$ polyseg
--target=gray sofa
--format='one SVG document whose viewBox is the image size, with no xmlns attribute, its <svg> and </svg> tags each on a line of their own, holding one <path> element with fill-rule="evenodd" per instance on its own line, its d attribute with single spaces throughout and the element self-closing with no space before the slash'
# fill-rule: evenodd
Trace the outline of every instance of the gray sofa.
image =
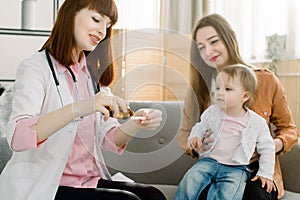
<svg viewBox="0 0 300 200">
<path fill-rule="evenodd" d="M 181 115 L 183 102 L 173 102 L 131 102 L 130 105 L 133 110 L 140 108 L 146 108 L 151 107 L 160 109 L 163 113 L 163 121 L 161 127 L 156 131 L 148 131 L 139 132 L 129 143 L 125 151 L 122 155 L 117 155 L 111 152 L 103 151 L 107 164 L 112 175 L 120 172 L 136 182 L 150 184 L 160 189 L 166 195 L 167 199 L 173 199 L 176 190 L 176 186 L 186 171 L 196 161 L 183 153 L 183 150 L 178 146 L 177 139 L 179 132 L 179 128 L 181 121 Z M 300 200 L 300 139 L 298 143 L 292 151 L 284 155 L 280 156 L 281 163 L 286 192 L 284 200 Z M 0 173 L 10 156 L 11 152 L 7 144 L 6 138 L 0 138 Z"/>
</svg>

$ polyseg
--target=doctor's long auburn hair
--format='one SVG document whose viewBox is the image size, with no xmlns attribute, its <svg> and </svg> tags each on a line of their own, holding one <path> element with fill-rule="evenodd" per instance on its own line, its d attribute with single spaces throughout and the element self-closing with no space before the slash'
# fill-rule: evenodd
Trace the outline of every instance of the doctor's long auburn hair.
<svg viewBox="0 0 300 200">
<path fill-rule="evenodd" d="M 40 50 L 48 49 L 52 56 L 63 65 L 66 66 L 73 64 L 72 55 L 72 50 L 76 45 L 74 34 L 74 25 L 76 13 L 80 10 L 85 8 L 89 8 L 109 17 L 111 21 L 111 25 L 115 24 L 118 18 L 118 14 L 116 5 L 113 0 L 65 0 L 59 10 L 54 26 L 50 35 L 48 39 L 45 43 Z M 99 57 L 100 65 L 102 69 L 105 69 L 99 81 L 102 86 L 106 86 L 110 85 L 114 78 L 113 60 L 112 57 L 111 43 L 109 39 L 111 36 L 111 30 L 112 26 L 107 29 L 107 33 L 105 37 L 100 43 L 98 47 Z M 93 68 L 98 66 L 92 66 Z"/>
</svg>

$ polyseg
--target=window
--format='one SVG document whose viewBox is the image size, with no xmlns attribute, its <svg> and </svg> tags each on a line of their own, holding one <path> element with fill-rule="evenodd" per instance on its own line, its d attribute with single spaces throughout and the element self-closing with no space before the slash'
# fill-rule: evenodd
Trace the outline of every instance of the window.
<svg viewBox="0 0 300 200">
<path fill-rule="evenodd" d="M 132 30 L 132 29 L 155 28 L 159 28 L 160 4 L 160 0 L 115 0 L 116 3 L 118 8 L 119 16 L 117 24 L 115 26 L 116 29 L 127 29 Z"/>
<path fill-rule="evenodd" d="M 300 51 L 297 50 L 300 48 L 300 24 L 295 22 L 299 17 L 300 2 L 296 0 L 246 0 L 242 1 L 238 0 L 212 0 L 214 5 L 212 10 L 210 11 L 222 14 L 230 23 L 237 33 L 243 57 L 247 60 L 251 60 L 262 61 L 266 58 L 267 38 L 271 36 L 278 35 L 279 47 L 285 49 L 279 49 L 280 59 L 291 59 L 300 58 Z"/>
<path fill-rule="evenodd" d="M 113 41 L 116 41 L 113 47 L 116 65 L 116 79 L 112 87 L 112 92 L 128 100 L 158 100 L 183 100 L 188 83 L 187 79 L 188 69 L 188 56 L 190 40 L 187 42 L 186 36 L 177 35 L 177 33 L 160 29 L 160 15 L 161 11 L 160 7 L 162 2 L 159 0 L 116 0 L 119 14 L 118 22 L 114 27 L 115 36 Z M 182 52 L 175 54 L 182 49 Z"/>
</svg>

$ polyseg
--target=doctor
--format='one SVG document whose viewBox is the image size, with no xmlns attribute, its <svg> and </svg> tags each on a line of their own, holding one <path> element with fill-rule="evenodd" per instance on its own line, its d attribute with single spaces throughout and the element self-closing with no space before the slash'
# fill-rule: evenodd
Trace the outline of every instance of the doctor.
<svg viewBox="0 0 300 200">
<path fill-rule="evenodd" d="M 135 116 L 143 116 L 145 120 L 129 120 L 121 125 L 113 118 L 109 117 L 109 112 L 104 106 L 112 106 L 116 115 L 120 110 L 127 112 L 127 102 L 105 90 L 101 90 L 95 94 L 93 84 L 103 87 L 108 86 L 113 80 L 113 64 L 109 62 L 111 58 L 110 45 L 109 41 L 111 28 L 117 19 L 117 9 L 113 0 L 65 0 L 60 9 L 54 26 L 50 36 L 40 51 L 21 62 L 17 70 L 12 107 L 12 113 L 6 129 L 7 138 L 13 152 L 13 156 L 7 164 L 0 177 L 0 192 L 2 200 L 15 200 L 92 199 L 165 199 L 162 193 L 153 187 L 136 184 L 130 184 L 112 181 L 104 162 L 101 152 L 101 147 L 117 153 L 122 153 L 131 137 L 140 129 L 155 129 L 159 126 L 162 119 L 162 114 L 159 110 L 151 109 L 141 109 L 136 112 Z M 94 82 L 87 68 L 84 51 L 92 51 L 98 44 L 103 54 L 99 55 L 101 69 L 106 68 L 99 81 Z"/>
</svg>

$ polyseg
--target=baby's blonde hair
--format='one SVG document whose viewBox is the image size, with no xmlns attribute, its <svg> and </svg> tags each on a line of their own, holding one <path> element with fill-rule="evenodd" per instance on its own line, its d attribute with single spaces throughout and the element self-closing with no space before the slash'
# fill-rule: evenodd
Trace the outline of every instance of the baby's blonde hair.
<svg viewBox="0 0 300 200">
<path fill-rule="evenodd" d="M 257 84 L 258 84 L 256 76 L 253 70 L 247 66 L 242 64 L 233 64 L 235 65 L 230 65 L 223 68 L 220 72 L 222 72 L 226 73 L 229 77 L 230 78 L 239 78 L 240 81 L 244 89 L 249 92 L 249 99 L 243 105 L 249 107 L 253 101 L 257 88 Z"/>
</svg>

